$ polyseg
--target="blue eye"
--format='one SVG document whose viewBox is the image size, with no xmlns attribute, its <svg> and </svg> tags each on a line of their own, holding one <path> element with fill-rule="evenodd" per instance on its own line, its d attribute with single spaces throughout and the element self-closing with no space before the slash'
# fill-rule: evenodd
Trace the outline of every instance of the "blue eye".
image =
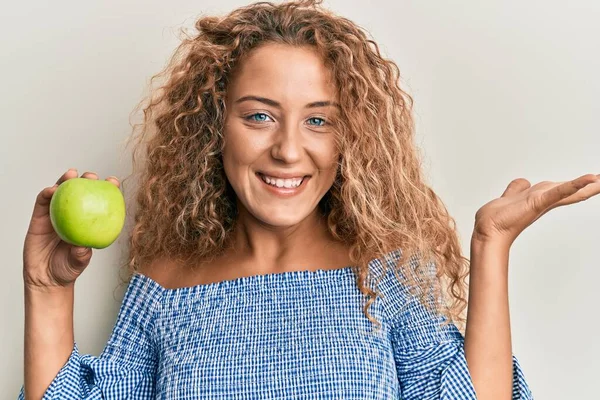
<svg viewBox="0 0 600 400">
<path fill-rule="evenodd" d="M 264 118 L 270 118 L 267 114 L 263 113 L 255 113 L 244 118 L 247 120 L 249 120 L 255 122 L 264 122 L 267 120 Z M 258 119 L 254 118 L 256 117 L 259 116 L 259 118 Z"/>
<path fill-rule="evenodd" d="M 314 118 L 310 118 L 309 121 L 313 121 L 314 123 L 315 119 L 317 121 L 321 121 L 321 123 L 317 122 L 316 125 L 318 126 L 322 126 L 326 124 L 326 121 L 324 119 L 316 117 L 312 117 Z"/>
<path fill-rule="evenodd" d="M 246 120 L 254 122 L 267 122 L 270 118 L 267 114 L 263 113 L 256 113 L 245 117 Z M 314 117 L 308 120 L 310 125 L 318 126 L 322 126 L 326 125 L 326 121 L 322 118 Z"/>
</svg>

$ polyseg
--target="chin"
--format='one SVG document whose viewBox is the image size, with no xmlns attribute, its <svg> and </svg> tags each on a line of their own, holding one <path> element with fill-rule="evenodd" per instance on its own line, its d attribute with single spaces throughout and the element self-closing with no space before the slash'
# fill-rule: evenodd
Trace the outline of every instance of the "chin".
<svg viewBox="0 0 600 400">
<path fill-rule="evenodd" d="M 293 226 L 298 224 L 308 216 L 308 214 L 305 214 L 298 211 L 291 213 L 283 211 L 279 212 L 275 211 L 274 213 L 264 210 L 258 214 L 259 215 L 255 214 L 256 217 L 264 223 L 271 226 L 278 227 L 286 227 Z"/>
</svg>

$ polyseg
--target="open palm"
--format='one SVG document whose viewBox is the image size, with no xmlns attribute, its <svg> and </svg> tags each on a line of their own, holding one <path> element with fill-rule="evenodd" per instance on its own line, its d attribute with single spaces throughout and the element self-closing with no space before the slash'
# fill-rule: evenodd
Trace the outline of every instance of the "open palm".
<svg viewBox="0 0 600 400">
<path fill-rule="evenodd" d="M 544 181 L 531 186 L 530 182 L 522 178 L 513 180 L 508 186 L 500 198 L 492 200 L 479 209 L 476 214 L 473 238 L 482 241 L 500 241 L 510 246 L 521 232 L 547 212 L 558 207 L 584 201 L 600 193 L 600 175 L 587 174 L 571 181 L 561 182 Z"/>
</svg>

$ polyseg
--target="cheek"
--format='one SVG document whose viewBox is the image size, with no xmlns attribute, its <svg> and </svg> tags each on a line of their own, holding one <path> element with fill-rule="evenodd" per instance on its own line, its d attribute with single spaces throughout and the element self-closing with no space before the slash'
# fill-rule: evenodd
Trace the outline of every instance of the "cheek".
<svg viewBox="0 0 600 400">
<path fill-rule="evenodd" d="M 237 166 L 247 165 L 253 162 L 256 158 L 256 156 L 261 152 L 259 146 L 251 140 L 250 136 L 238 131 L 233 130 L 224 134 L 225 144 L 223 150 L 223 155 L 225 163 L 229 164 L 232 166 L 239 165 Z"/>
<path fill-rule="evenodd" d="M 331 173 L 335 174 L 337 170 L 340 159 L 340 154 L 333 143 L 321 143 L 319 147 L 315 148 L 313 152 L 313 158 L 316 164 L 318 169 L 325 173 Z"/>
<path fill-rule="evenodd" d="M 240 121 L 234 120 L 225 125 L 224 136 L 225 143 L 224 150 L 228 153 L 228 157 L 234 162 L 239 165 L 247 165 L 252 163 L 261 156 L 264 152 L 268 151 L 270 144 L 270 136 L 268 132 L 249 128 Z"/>
</svg>

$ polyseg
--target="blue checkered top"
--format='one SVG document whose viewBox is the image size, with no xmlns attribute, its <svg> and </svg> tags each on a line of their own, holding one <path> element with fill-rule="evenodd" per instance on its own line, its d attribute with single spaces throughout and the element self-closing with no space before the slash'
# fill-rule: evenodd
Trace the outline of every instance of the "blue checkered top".
<svg viewBox="0 0 600 400">
<path fill-rule="evenodd" d="M 453 323 L 440 329 L 442 318 L 430 314 L 415 297 L 411 297 L 390 268 L 377 288 L 385 296 L 376 300 L 369 309 L 371 315 L 383 324 L 378 332 L 363 313 L 364 295 L 357 289 L 352 267 L 331 270 L 297 271 L 243 277 L 232 280 L 177 289 L 166 289 L 145 275 L 135 274 L 130 282 L 110 339 L 99 357 L 80 354 L 75 343 L 71 356 L 47 389 L 44 399 L 343 399 L 441 399 L 456 400 L 476 398 L 464 353 L 464 338 Z M 513 356 L 513 399 L 533 399 L 517 359 Z M 369 268 L 382 271 L 383 262 L 372 260 Z M 400 257 L 400 251 L 391 253 L 390 261 Z"/>
</svg>

